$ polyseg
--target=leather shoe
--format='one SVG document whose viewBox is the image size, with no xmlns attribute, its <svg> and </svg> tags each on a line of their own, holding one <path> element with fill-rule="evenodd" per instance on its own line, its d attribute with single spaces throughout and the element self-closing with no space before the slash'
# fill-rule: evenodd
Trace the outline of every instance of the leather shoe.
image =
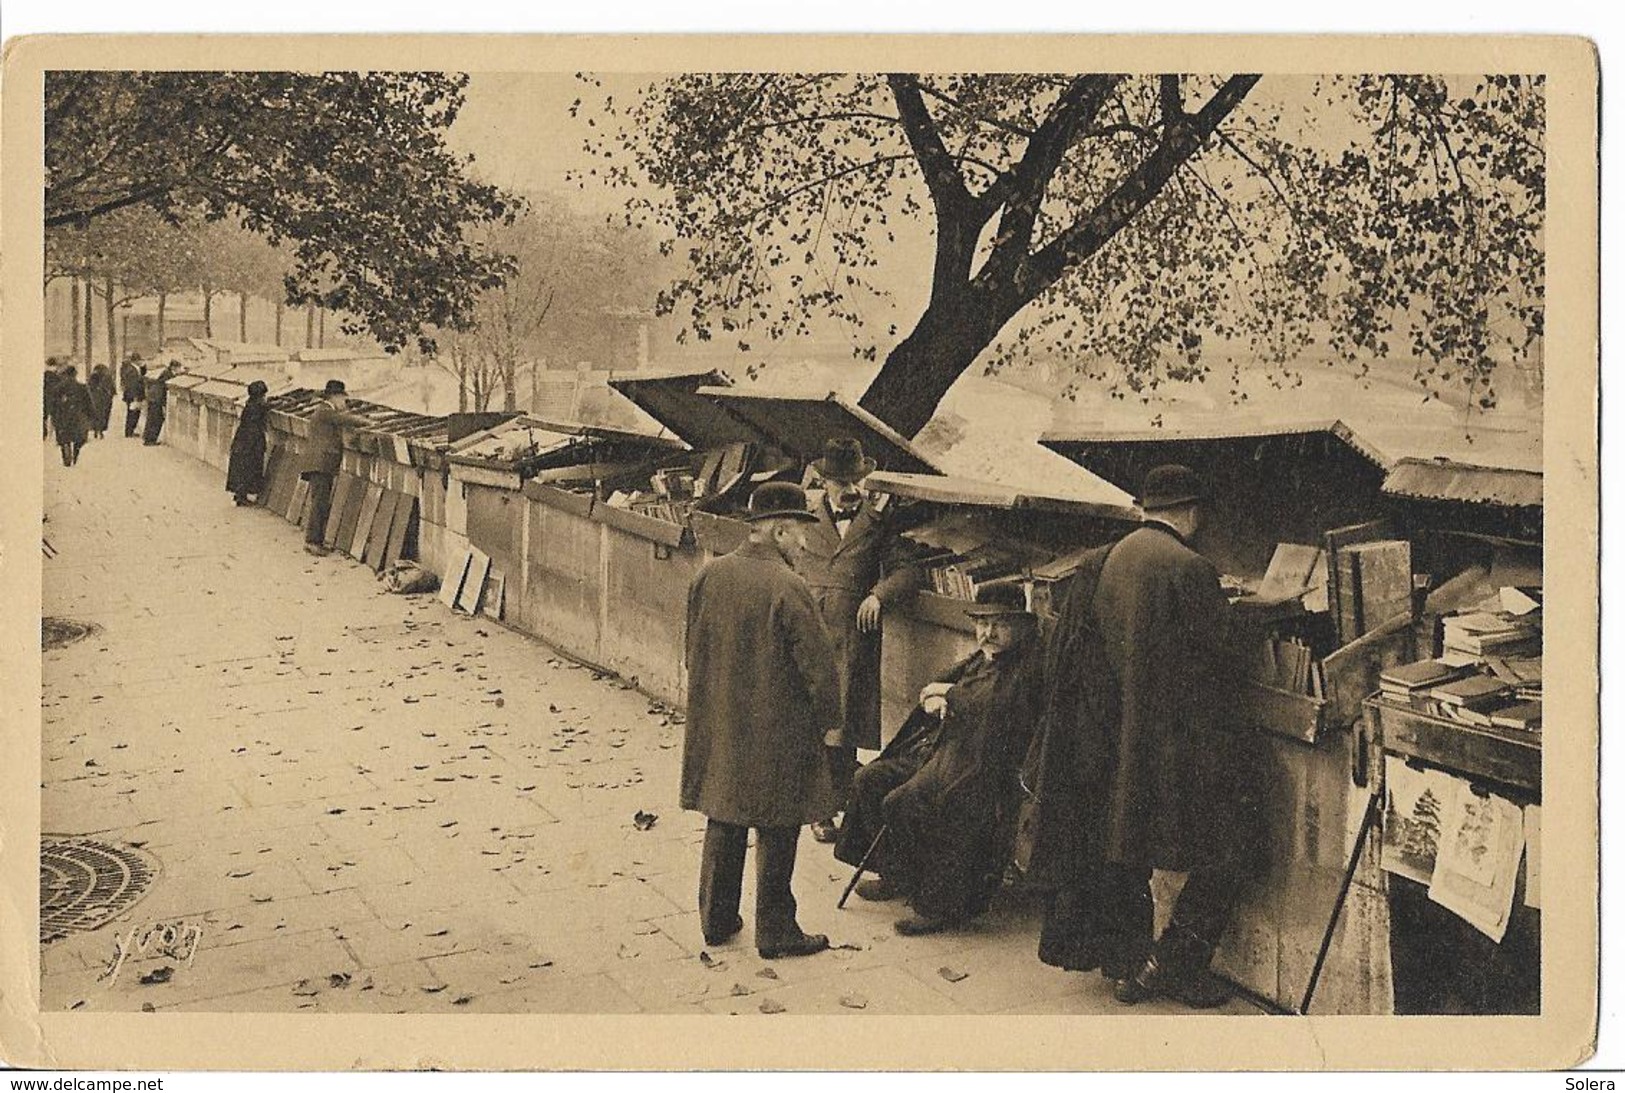
<svg viewBox="0 0 1625 1093">
<path fill-rule="evenodd" d="M 884 877 L 877 877 L 860 881 L 854 890 L 861 899 L 873 902 L 883 902 L 897 899 L 904 894 L 902 889 Z"/>
<path fill-rule="evenodd" d="M 832 844 L 836 842 L 839 836 L 839 827 L 837 822 L 833 817 L 825 820 L 816 821 L 810 825 L 812 836 L 816 842 L 824 844 Z"/>
<path fill-rule="evenodd" d="M 896 932 L 904 936 L 921 936 L 938 933 L 949 928 L 952 924 L 949 920 L 930 918 L 916 914 L 899 920 L 893 924 Z"/>
<path fill-rule="evenodd" d="M 736 915 L 734 920 L 730 927 L 720 934 L 704 933 L 705 943 L 709 946 L 720 946 L 742 931 L 744 924 L 742 917 Z"/>
<path fill-rule="evenodd" d="M 1153 954 L 1130 977 L 1114 981 L 1113 997 L 1122 1004 L 1134 1005 L 1158 996 L 1170 998 L 1194 1009 L 1211 1009 L 1222 1005 L 1231 998 L 1228 989 L 1204 969 L 1181 974 L 1172 973 L 1166 963 Z"/>
<path fill-rule="evenodd" d="M 768 945 L 758 945 L 758 953 L 761 958 L 767 960 L 812 955 L 829 949 L 830 943 L 827 935 L 802 933 L 799 938 L 794 938 Z"/>
</svg>

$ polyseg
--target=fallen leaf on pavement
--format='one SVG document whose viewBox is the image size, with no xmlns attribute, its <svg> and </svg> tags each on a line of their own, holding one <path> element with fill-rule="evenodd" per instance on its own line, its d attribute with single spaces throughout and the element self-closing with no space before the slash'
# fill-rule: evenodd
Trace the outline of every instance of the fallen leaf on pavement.
<svg viewBox="0 0 1625 1093">
<path fill-rule="evenodd" d="M 737 982 L 733 984 L 730 992 L 732 996 L 741 997 L 749 995 L 749 989 L 742 984 Z"/>
<path fill-rule="evenodd" d="M 294 995 L 302 997 L 314 997 L 318 992 L 318 988 L 307 979 L 302 979 L 293 987 L 292 992 Z"/>
<path fill-rule="evenodd" d="M 528 965 L 529 968 L 534 969 L 541 969 L 549 967 L 553 965 L 553 960 L 543 960 L 541 961 L 533 962 Z"/>
<path fill-rule="evenodd" d="M 640 810 L 634 813 L 633 826 L 639 830 L 646 831 L 652 828 L 657 823 L 659 816 L 656 814 Z"/>
<path fill-rule="evenodd" d="M 968 978 L 969 973 L 951 966 L 942 966 L 939 970 L 939 974 L 942 978 L 951 983 L 956 983 Z"/>
<path fill-rule="evenodd" d="M 774 999 L 768 998 L 762 1000 L 759 1006 L 759 1010 L 764 1014 L 777 1014 L 786 1012 L 786 1006 Z"/>
<path fill-rule="evenodd" d="M 174 968 L 169 966 L 161 966 L 141 976 L 139 982 L 144 985 L 154 985 L 166 983 L 172 979 Z"/>
<path fill-rule="evenodd" d="M 852 1009 L 866 1009 L 867 1005 L 867 999 L 861 995 L 853 994 L 843 995 L 839 1000 L 839 1003 L 842 1007 Z"/>
<path fill-rule="evenodd" d="M 446 984 L 422 985 L 421 990 L 426 993 L 440 993 L 446 989 Z"/>
<path fill-rule="evenodd" d="M 252 875 L 254 870 L 243 870 L 241 871 L 232 871 L 227 874 L 230 879 L 241 879 Z"/>
<path fill-rule="evenodd" d="M 469 1004 L 473 999 L 473 995 L 462 995 L 453 1000 L 452 1005 L 461 1006 Z"/>
<path fill-rule="evenodd" d="M 352 978 L 351 974 L 347 972 L 336 972 L 330 974 L 328 978 L 329 986 L 336 989 L 346 988 L 350 985 Z"/>
<path fill-rule="evenodd" d="M 780 978 L 778 972 L 774 969 L 770 967 L 765 967 L 756 973 L 758 977 L 771 980 L 777 980 Z"/>
<path fill-rule="evenodd" d="M 432 937 L 439 937 L 449 935 L 449 928 L 444 928 L 429 932 L 427 936 Z"/>
<path fill-rule="evenodd" d="M 713 969 L 717 969 L 725 966 L 726 961 L 720 961 L 715 958 L 708 952 L 702 950 L 699 956 L 699 960 L 702 966 Z"/>
<path fill-rule="evenodd" d="M 142 1012 L 155 1013 L 157 1008 L 150 1002 L 144 1002 L 141 1007 Z"/>
</svg>

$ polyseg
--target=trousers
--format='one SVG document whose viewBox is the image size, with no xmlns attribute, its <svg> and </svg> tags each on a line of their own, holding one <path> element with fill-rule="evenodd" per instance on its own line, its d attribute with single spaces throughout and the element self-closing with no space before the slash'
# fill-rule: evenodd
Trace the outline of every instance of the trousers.
<svg viewBox="0 0 1625 1093">
<path fill-rule="evenodd" d="M 757 827 L 756 871 L 755 941 L 759 948 L 790 942 L 802 936 L 796 916 L 797 906 L 791 888 L 800 827 Z M 699 902 L 703 933 L 712 937 L 730 935 L 739 914 L 744 866 L 749 828 L 712 819 L 707 824 L 700 869 Z"/>
<path fill-rule="evenodd" d="M 126 404 L 125 429 L 124 433 L 125 437 L 135 437 L 142 411 L 140 403 L 132 402 Z"/>
<path fill-rule="evenodd" d="M 324 534 L 330 511 L 334 478 L 332 472 L 310 471 L 305 474 L 309 489 L 308 517 L 305 529 L 305 540 L 307 544 L 321 545 L 324 540 Z"/>
</svg>

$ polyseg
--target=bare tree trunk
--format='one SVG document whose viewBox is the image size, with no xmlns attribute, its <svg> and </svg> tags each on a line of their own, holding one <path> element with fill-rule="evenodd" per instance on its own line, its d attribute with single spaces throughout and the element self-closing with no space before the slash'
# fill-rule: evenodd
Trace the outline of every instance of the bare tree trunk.
<svg viewBox="0 0 1625 1093">
<path fill-rule="evenodd" d="M 517 361 L 511 357 L 501 365 L 501 376 L 503 385 L 504 403 L 504 411 L 513 412 L 517 410 Z"/>
<path fill-rule="evenodd" d="M 275 331 L 274 336 L 276 345 L 280 347 L 282 343 L 283 329 L 283 321 L 284 305 L 282 300 L 278 298 L 275 305 Z"/>
<path fill-rule="evenodd" d="M 306 309 L 306 325 L 305 348 L 312 349 L 316 347 L 315 336 L 315 305 L 307 302 Z"/>
<path fill-rule="evenodd" d="M 157 341 L 156 352 L 162 354 L 166 338 L 166 331 L 165 326 L 167 295 L 166 291 L 158 293 L 156 333 Z"/>
<path fill-rule="evenodd" d="M 84 305 L 84 358 L 86 365 L 86 375 L 88 376 L 90 362 L 94 351 L 94 299 L 93 284 L 88 275 L 85 280 Z"/>
<path fill-rule="evenodd" d="M 318 307 L 317 311 L 318 321 L 318 348 L 325 348 L 325 309 Z"/>
<path fill-rule="evenodd" d="M 116 297 L 114 281 L 110 275 L 104 278 L 104 311 L 108 357 L 109 369 L 116 369 L 117 361 Z M 89 360 L 87 355 L 87 368 L 89 365 Z"/>
<path fill-rule="evenodd" d="M 244 343 L 248 342 L 247 327 L 248 295 L 247 291 L 239 291 L 239 340 Z"/>
<path fill-rule="evenodd" d="M 459 413 L 469 413 L 469 394 L 467 368 L 465 363 L 460 359 L 454 357 L 459 387 L 458 391 Z"/>
<path fill-rule="evenodd" d="M 80 285 L 77 277 L 70 277 L 71 294 L 70 311 L 70 326 L 71 334 L 70 359 L 78 358 L 80 347 Z"/>
<path fill-rule="evenodd" d="M 203 295 L 204 307 L 205 337 L 213 338 L 212 319 L 212 299 L 213 291 L 210 286 L 204 285 L 201 290 Z"/>
</svg>

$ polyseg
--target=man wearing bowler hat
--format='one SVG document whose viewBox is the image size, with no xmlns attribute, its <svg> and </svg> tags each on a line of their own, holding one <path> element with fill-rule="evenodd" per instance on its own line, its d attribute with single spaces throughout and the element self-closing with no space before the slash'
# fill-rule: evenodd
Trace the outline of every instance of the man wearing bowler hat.
<svg viewBox="0 0 1625 1093">
<path fill-rule="evenodd" d="M 916 711 L 878 759 L 858 770 L 835 852 L 839 859 L 855 865 L 865 862 L 880 875 L 857 885 L 857 895 L 868 900 L 908 899 L 914 913 L 894 924 L 905 935 L 933 934 L 981 913 L 1001 881 L 1012 848 L 1019 791 L 1018 771 L 1028 748 L 1040 698 L 1036 618 L 1028 609 L 1024 588 L 1012 583 L 982 586 L 966 612 L 973 619 L 977 648 L 970 656 L 923 689 Z"/>
<path fill-rule="evenodd" d="M 827 440 L 824 455 L 810 466 L 820 486 L 807 492 L 816 521 L 806 530 L 807 547 L 796 564 L 810 587 L 833 649 L 840 680 L 844 735 L 835 770 L 843 794 L 857 765 L 856 749 L 880 749 L 880 663 L 882 622 L 885 611 L 920 589 L 924 578 L 918 566 L 911 564 L 892 519 L 889 501 L 865 491 L 864 482 L 877 463 L 864 453 L 860 440 L 851 437 Z M 819 842 L 835 842 L 837 831 L 833 815 L 812 827 Z"/>
<path fill-rule="evenodd" d="M 749 502 L 750 539 L 741 547 L 704 565 L 689 591 L 686 636 L 688 699 L 679 805 L 708 817 L 698 884 L 702 932 L 706 945 L 721 945 L 743 929 L 740 898 L 748 832 L 756 829 L 755 943 L 763 959 L 808 955 L 829 948 L 827 936 L 802 932 L 791 887 L 800 826 L 831 814 L 838 805 L 827 746 L 838 739 L 839 698 L 835 666 L 808 587 L 790 566 L 816 519 L 808 510 L 805 492 L 795 484 L 769 482 L 757 488 Z"/>
<path fill-rule="evenodd" d="M 1206 521 L 1208 493 L 1203 479 L 1188 466 L 1163 464 L 1147 472 L 1140 504 L 1145 522 L 1112 548 L 1101 566 L 1089 613 L 1115 688 L 1112 724 L 1108 724 L 1100 845 L 1111 880 L 1109 898 L 1145 903 L 1153 872 L 1167 875 L 1160 891 L 1178 890 L 1168 925 L 1153 944 L 1149 920 L 1141 918 L 1138 956 L 1130 957 L 1115 986 L 1116 999 L 1130 1005 L 1160 994 L 1199 1008 L 1219 1004 L 1226 996 L 1206 972 L 1234 901 L 1254 834 L 1239 822 L 1238 738 L 1232 731 L 1237 629 L 1215 565 L 1194 547 Z"/>
<path fill-rule="evenodd" d="M 333 485 L 342 463 L 342 429 L 370 424 L 369 419 L 346 410 L 348 402 L 345 383 L 337 379 L 329 379 L 324 386 L 323 399 L 310 417 L 310 432 L 301 463 L 300 476 L 309 483 L 309 499 L 305 539 L 307 552 L 318 555 L 331 553 L 322 543 L 330 510 Z"/>
</svg>

